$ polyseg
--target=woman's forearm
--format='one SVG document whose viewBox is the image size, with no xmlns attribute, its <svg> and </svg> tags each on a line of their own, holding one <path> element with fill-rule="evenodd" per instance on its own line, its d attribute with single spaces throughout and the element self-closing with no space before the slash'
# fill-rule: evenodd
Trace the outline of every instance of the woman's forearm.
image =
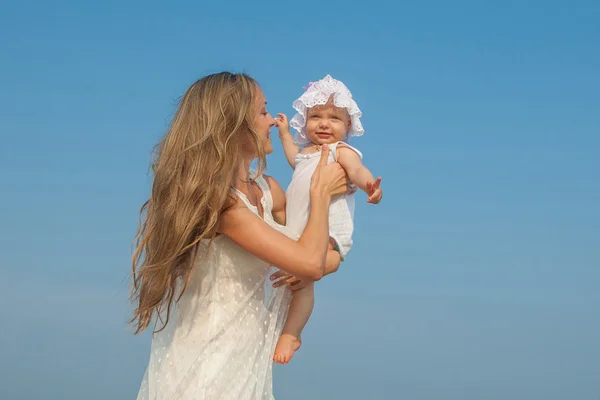
<svg viewBox="0 0 600 400">
<path fill-rule="evenodd" d="M 298 241 L 305 250 L 308 260 L 311 265 L 317 265 L 321 275 L 317 274 L 318 280 L 325 274 L 326 258 L 328 249 L 329 233 L 329 226 L 328 222 L 329 214 L 329 205 L 331 201 L 331 196 L 319 190 L 311 191 L 310 214 L 305 228 Z"/>
</svg>

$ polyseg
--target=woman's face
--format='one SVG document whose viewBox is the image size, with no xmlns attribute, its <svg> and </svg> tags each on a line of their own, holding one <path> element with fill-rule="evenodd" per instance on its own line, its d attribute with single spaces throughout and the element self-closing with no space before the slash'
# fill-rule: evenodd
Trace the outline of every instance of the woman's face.
<svg viewBox="0 0 600 400">
<path fill-rule="evenodd" d="M 255 102 L 255 112 L 254 127 L 263 144 L 263 148 L 266 154 L 271 154 L 273 151 L 272 141 L 270 137 L 271 129 L 275 124 L 275 121 L 266 109 L 267 103 L 265 97 L 261 89 L 257 86 L 257 92 Z"/>
</svg>

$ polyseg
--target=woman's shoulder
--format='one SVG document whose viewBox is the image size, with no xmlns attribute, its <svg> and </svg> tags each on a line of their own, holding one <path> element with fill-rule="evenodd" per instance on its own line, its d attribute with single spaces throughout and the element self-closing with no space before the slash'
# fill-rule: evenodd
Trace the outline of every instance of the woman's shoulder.
<svg viewBox="0 0 600 400">
<path fill-rule="evenodd" d="M 277 181 L 277 180 L 270 176 L 265 175 L 265 179 L 267 182 L 271 191 L 271 196 L 273 200 L 273 208 L 275 211 L 281 209 L 285 210 L 286 204 L 286 197 L 285 192 L 281 185 Z"/>
</svg>

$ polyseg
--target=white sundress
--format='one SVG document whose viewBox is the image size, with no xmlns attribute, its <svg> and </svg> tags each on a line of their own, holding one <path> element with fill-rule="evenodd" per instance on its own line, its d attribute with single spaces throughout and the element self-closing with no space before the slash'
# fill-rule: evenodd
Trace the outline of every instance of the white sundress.
<svg viewBox="0 0 600 400">
<path fill-rule="evenodd" d="M 273 289 L 268 278 L 275 269 L 265 262 L 248 253 L 227 237 L 220 235 L 212 243 L 207 257 L 196 265 L 188 287 L 178 303 L 174 304 L 169 321 L 165 329 L 153 336 L 149 363 L 138 396 L 138 400 L 194 399 L 211 400 L 272 400 L 272 357 L 286 317 L 291 293 L 284 287 Z M 273 203 L 268 184 L 262 176 L 255 180 L 263 192 L 261 202 L 264 212 L 264 222 L 285 234 L 289 231 L 274 221 L 271 214 Z M 237 194 L 252 212 L 260 217 L 257 208 L 250 203 L 244 194 L 236 190 Z"/>
</svg>

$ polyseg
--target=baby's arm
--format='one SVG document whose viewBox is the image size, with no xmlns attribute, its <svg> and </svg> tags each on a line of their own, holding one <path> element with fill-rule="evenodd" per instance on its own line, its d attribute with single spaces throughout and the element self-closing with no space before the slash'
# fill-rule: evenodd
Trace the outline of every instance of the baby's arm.
<svg viewBox="0 0 600 400">
<path fill-rule="evenodd" d="M 282 113 L 278 113 L 278 118 L 275 119 L 277 127 L 279 131 L 279 137 L 283 146 L 284 151 L 287 160 L 290 166 L 294 169 L 295 167 L 294 161 L 295 157 L 299 152 L 300 150 L 299 146 L 295 145 L 289 127 L 289 123 L 286 115 Z"/>
<path fill-rule="evenodd" d="M 337 148 L 337 158 L 339 163 L 343 166 L 351 181 L 362 190 L 369 195 L 367 202 L 377 204 L 382 200 L 382 190 L 380 187 L 381 178 L 379 177 L 375 180 L 371 172 L 363 165 L 360 157 L 355 151 L 348 147 L 340 144 Z"/>
</svg>

